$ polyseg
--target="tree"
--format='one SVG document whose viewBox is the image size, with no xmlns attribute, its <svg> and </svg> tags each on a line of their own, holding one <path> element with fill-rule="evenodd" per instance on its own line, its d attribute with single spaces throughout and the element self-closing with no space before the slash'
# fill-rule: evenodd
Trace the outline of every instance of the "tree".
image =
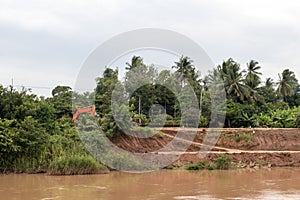
<svg viewBox="0 0 300 200">
<path fill-rule="evenodd" d="M 262 74 L 262 73 L 257 71 L 262 68 L 259 66 L 257 61 L 252 60 L 248 63 L 247 64 L 247 74 L 245 78 L 245 84 L 250 87 L 250 88 L 254 90 L 257 89 L 257 88 L 261 82 L 261 78 L 258 76 Z"/>
<path fill-rule="evenodd" d="M 133 56 L 131 60 L 131 63 L 128 63 L 127 61 L 126 65 L 129 66 L 124 69 L 129 70 L 130 70 L 140 66 L 144 66 L 145 64 L 143 63 L 143 59 L 139 56 Z"/>
<path fill-rule="evenodd" d="M 176 71 L 178 74 L 178 78 L 179 76 L 181 83 L 182 88 L 186 83 L 185 79 L 195 79 L 196 73 L 195 74 L 195 69 L 193 65 L 193 60 L 186 56 L 181 56 L 181 57 L 178 62 L 175 62 L 176 65 L 171 67 L 177 69 Z"/>
<path fill-rule="evenodd" d="M 100 117 L 111 112 L 111 98 L 114 88 L 118 81 L 118 69 L 114 70 L 110 68 L 106 68 L 104 72 L 103 73 L 103 77 L 96 78 L 97 84 L 95 91 L 95 101 L 97 113 L 100 114 Z"/>
<path fill-rule="evenodd" d="M 134 111 L 138 112 L 137 113 L 141 112 L 141 114 L 147 114 L 150 108 L 154 103 L 158 103 L 158 99 L 156 95 L 157 93 L 156 87 L 155 85 L 155 81 L 158 75 L 157 69 L 152 65 L 148 66 L 142 63 L 139 63 L 141 64 L 137 66 L 127 70 L 125 76 L 125 81 L 124 83 L 127 96 L 128 95 L 130 102 L 129 100 L 130 105 L 134 105 Z"/>
<path fill-rule="evenodd" d="M 68 86 L 56 86 L 52 91 L 52 98 L 48 98 L 47 101 L 51 103 L 53 106 L 55 110 L 56 114 L 58 118 L 66 117 L 68 118 L 72 117 L 72 88 Z"/>
<path fill-rule="evenodd" d="M 273 79 L 269 78 L 267 78 L 264 85 L 262 87 L 258 88 L 258 94 L 263 98 L 264 102 L 269 103 L 274 103 L 276 102 L 278 98 L 276 97 L 276 93 L 274 87 L 274 83 Z"/>
<path fill-rule="evenodd" d="M 299 86 L 298 81 L 295 76 L 294 72 L 290 71 L 289 69 L 285 69 L 280 76 L 280 74 L 278 74 L 279 78 L 279 80 L 277 83 L 278 86 L 276 91 L 278 95 L 282 97 L 284 101 L 286 101 L 287 103 L 288 97 L 294 96 L 296 88 Z"/>
<path fill-rule="evenodd" d="M 274 84 L 274 82 L 272 78 L 267 78 L 265 82 L 265 87 L 269 88 L 273 88 Z"/>
<path fill-rule="evenodd" d="M 221 66 L 220 64 L 217 68 L 224 82 L 225 89 L 228 97 L 233 98 L 231 99 L 242 101 L 246 99 L 250 96 L 249 89 L 250 88 L 242 83 L 244 82 L 243 75 L 244 71 L 240 71 L 240 65 L 237 63 L 231 58 L 223 62 Z"/>
<path fill-rule="evenodd" d="M 248 63 L 247 64 L 247 74 L 244 81 L 246 86 L 249 88 L 249 91 L 251 99 L 257 100 L 261 99 L 261 98 L 257 91 L 259 84 L 260 86 L 261 80 L 261 79 L 259 75 L 263 74 L 262 73 L 257 71 L 262 68 L 259 66 L 257 61 L 252 60 Z"/>
</svg>

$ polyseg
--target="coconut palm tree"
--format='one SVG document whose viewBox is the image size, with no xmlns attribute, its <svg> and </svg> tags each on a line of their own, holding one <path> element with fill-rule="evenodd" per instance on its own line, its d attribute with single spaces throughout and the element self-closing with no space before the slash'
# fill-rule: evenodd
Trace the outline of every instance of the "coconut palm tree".
<svg viewBox="0 0 300 200">
<path fill-rule="evenodd" d="M 237 63 L 231 58 L 230 58 L 217 67 L 218 70 L 224 82 L 224 84 L 227 95 L 234 99 L 242 101 L 249 97 L 249 87 L 243 84 L 244 80 L 243 77 L 244 77 L 243 73 L 246 71 L 240 71 L 240 65 Z"/>
<path fill-rule="evenodd" d="M 257 90 L 261 81 L 260 75 L 263 73 L 257 71 L 262 68 L 257 64 L 260 64 L 256 61 L 252 60 L 248 63 L 247 64 L 247 74 L 244 81 L 246 86 L 248 86 L 250 90 L 249 89 L 251 99 L 253 99 L 256 101 L 260 99 L 261 99 L 260 95 L 259 95 Z"/>
<path fill-rule="evenodd" d="M 267 78 L 265 82 L 265 87 L 270 88 L 272 88 L 274 86 L 274 82 L 272 78 Z"/>
<path fill-rule="evenodd" d="M 256 61 L 252 60 L 248 63 L 247 64 L 247 74 L 245 78 L 245 84 L 249 86 L 250 88 L 254 90 L 257 89 L 257 88 L 261 82 L 261 79 L 259 75 L 262 75 L 262 73 L 257 71 L 261 69 L 261 66 L 257 65 L 260 64 Z"/>
<path fill-rule="evenodd" d="M 289 69 L 285 69 L 280 76 L 280 74 L 278 74 L 279 78 L 279 80 L 277 83 L 278 86 L 276 91 L 279 96 L 283 97 L 284 101 L 287 101 L 287 98 L 293 96 L 294 94 L 294 89 L 298 86 L 298 82 L 295 76 L 294 72 L 290 71 Z"/>
<path fill-rule="evenodd" d="M 178 74 L 179 75 L 182 87 L 186 84 L 185 78 L 190 78 L 194 79 L 196 77 L 190 77 L 196 75 L 194 66 L 193 65 L 193 60 L 186 56 L 181 56 L 181 57 L 178 62 L 175 62 L 176 65 L 171 67 L 177 69 L 176 71 Z"/>
<path fill-rule="evenodd" d="M 126 65 L 129 66 L 124 69 L 129 70 L 130 70 L 137 67 L 144 65 L 143 60 L 140 56 L 133 56 L 131 60 L 131 63 L 126 62 Z"/>
</svg>

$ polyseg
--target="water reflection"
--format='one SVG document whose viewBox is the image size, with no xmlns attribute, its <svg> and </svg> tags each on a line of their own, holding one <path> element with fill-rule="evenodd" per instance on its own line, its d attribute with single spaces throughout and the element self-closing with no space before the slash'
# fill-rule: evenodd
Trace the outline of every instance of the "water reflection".
<svg viewBox="0 0 300 200">
<path fill-rule="evenodd" d="M 69 200 L 90 199 L 105 199 L 110 200 L 129 199 L 133 200 L 148 199 L 177 199 L 181 200 L 204 199 L 300 199 L 300 169 L 290 168 L 280 169 L 240 170 L 218 171 L 199 171 L 195 172 L 183 171 L 159 171 L 141 174 L 133 174 L 114 172 L 109 174 L 85 176 L 58 176 L 36 175 L 4 175 L 0 176 L 0 199 L 10 200 L 17 199 L 31 200 L 34 199 L 44 200 L 59 199 Z"/>
</svg>

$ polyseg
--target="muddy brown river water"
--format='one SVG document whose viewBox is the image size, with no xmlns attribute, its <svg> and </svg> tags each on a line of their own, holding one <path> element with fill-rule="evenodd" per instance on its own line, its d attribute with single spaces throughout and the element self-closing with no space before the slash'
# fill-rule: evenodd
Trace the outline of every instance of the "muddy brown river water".
<svg viewBox="0 0 300 200">
<path fill-rule="evenodd" d="M 115 172 L 107 174 L 80 176 L 50 176 L 43 174 L 32 175 L 22 174 L 0 175 L 0 200 L 50 200 L 54 199 L 61 200 L 78 200 L 85 199 L 92 200 L 96 199 L 113 200 L 120 200 L 124 199 L 137 200 L 173 199 L 178 200 L 211 199 L 272 199 L 276 200 L 289 199 L 300 199 L 300 168 L 281 168 L 279 169 L 239 170 L 217 171 L 200 171 L 194 172 L 179 170 L 163 170 L 154 172 L 138 174 Z"/>
</svg>

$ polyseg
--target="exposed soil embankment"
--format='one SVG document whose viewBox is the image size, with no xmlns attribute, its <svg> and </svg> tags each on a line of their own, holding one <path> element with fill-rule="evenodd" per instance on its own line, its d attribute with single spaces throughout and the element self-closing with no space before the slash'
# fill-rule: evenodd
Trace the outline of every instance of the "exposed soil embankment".
<svg viewBox="0 0 300 200">
<path fill-rule="evenodd" d="M 144 153 L 154 152 L 160 154 L 180 154 L 176 151 L 179 147 L 189 145 L 189 146 L 185 153 L 179 157 L 180 158 L 171 165 L 178 167 L 191 163 L 195 163 L 204 160 L 211 161 L 216 159 L 221 154 L 230 154 L 234 162 L 239 163 L 243 163 L 251 166 L 254 163 L 261 165 L 282 166 L 300 166 L 300 129 L 227 129 L 221 129 L 219 138 L 218 139 L 215 130 L 205 129 L 185 129 L 183 130 L 179 128 L 163 128 L 164 135 L 159 136 L 157 135 L 147 138 L 140 138 L 133 135 L 123 135 L 117 138 L 111 139 L 115 144 L 121 148 L 131 152 Z M 194 131 L 195 135 L 193 142 L 189 142 L 190 138 L 183 136 L 178 137 L 178 130 L 185 131 L 189 134 Z M 199 158 L 199 150 L 203 151 L 204 158 Z M 209 144 L 207 141 L 207 137 L 211 137 L 213 144 Z M 206 148 L 214 144 L 214 139 L 216 143 L 211 151 L 206 151 L 212 148 Z M 167 146 L 168 148 L 167 152 L 160 151 Z"/>
<path fill-rule="evenodd" d="M 222 134 L 218 141 L 217 145 L 229 148 L 249 150 L 289 150 L 291 151 L 296 150 L 296 151 L 300 150 L 300 129 L 273 129 L 236 129 L 235 130 L 225 129 Z"/>
</svg>

